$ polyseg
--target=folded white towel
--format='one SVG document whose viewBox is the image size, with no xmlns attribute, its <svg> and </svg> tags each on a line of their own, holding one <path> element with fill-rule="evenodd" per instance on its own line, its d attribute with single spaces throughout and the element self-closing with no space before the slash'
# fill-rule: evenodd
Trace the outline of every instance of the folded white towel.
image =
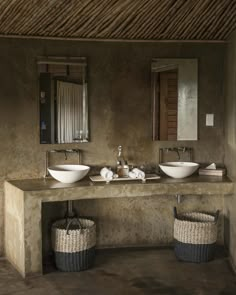
<svg viewBox="0 0 236 295">
<path fill-rule="evenodd" d="M 128 174 L 129 177 L 133 179 L 137 178 L 136 174 L 132 171 L 131 170 Z"/>
<path fill-rule="evenodd" d="M 108 180 L 112 180 L 113 178 L 113 174 L 114 174 L 111 170 L 106 167 L 105 167 L 101 169 L 100 174 L 104 179 Z"/>
<path fill-rule="evenodd" d="M 217 164 L 213 163 L 211 164 L 204 169 L 215 170 L 216 170 L 216 165 Z"/>
<path fill-rule="evenodd" d="M 143 179 L 145 178 L 145 173 L 141 170 L 137 168 L 133 168 L 135 169 L 132 169 L 132 171 L 136 176 L 136 178 Z"/>
</svg>

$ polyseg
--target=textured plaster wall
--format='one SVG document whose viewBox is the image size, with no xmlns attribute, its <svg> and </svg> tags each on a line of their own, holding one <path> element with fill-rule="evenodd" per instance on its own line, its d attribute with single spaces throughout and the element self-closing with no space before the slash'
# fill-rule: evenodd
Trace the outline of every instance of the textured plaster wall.
<svg viewBox="0 0 236 295">
<path fill-rule="evenodd" d="M 3 183 L 4 179 L 41 177 L 44 172 L 44 155 L 46 150 L 56 146 L 39 145 L 38 108 L 38 93 L 36 57 L 44 55 L 67 56 L 84 56 L 88 58 L 89 70 L 88 74 L 91 142 L 83 144 L 68 144 L 59 147 L 74 147 L 83 149 L 83 162 L 89 165 L 114 165 L 117 145 L 123 145 L 129 162 L 135 164 L 158 163 L 158 147 L 176 145 L 176 142 L 151 142 L 151 110 L 150 87 L 150 65 L 152 57 L 198 58 L 199 62 L 199 142 L 180 142 L 179 144 L 194 147 L 195 161 L 208 162 L 223 162 L 224 153 L 223 134 L 223 100 L 222 95 L 223 65 L 225 49 L 225 45 L 221 44 L 147 43 L 112 43 L 32 40 L 2 39 L 0 41 L 0 62 L 1 68 L 0 91 L 0 207 L 0 252 L 3 250 L 2 240 L 3 232 Z M 128 205 L 127 214 L 134 218 L 139 214 L 143 214 L 143 201 L 137 201 L 134 212 L 129 205 L 130 201 L 116 202 L 112 207 L 109 200 L 101 200 L 96 202 L 96 216 L 101 216 L 104 226 L 103 233 L 105 237 L 110 231 L 109 223 L 104 221 L 113 208 L 112 214 L 116 220 Z M 212 128 L 204 126 L 206 113 L 215 113 L 215 126 Z M 91 213 L 84 202 L 81 206 L 81 214 Z M 153 219 L 153 213 L 147 209 L 147 218 Z M 120 235 L 125 237 L 127 232 L 125 227 L 119 230 L 125 231 Z M 53 214 L 55 210 L 52 207 L 49 211 Z M 111 237 L 110 244 L 116 240 Z M 117 240 L 117 245 L 122 242 Z"/>
<path fill-rule="evenodd" d="M 228 169 L 228 173 L 233 181 L 236 182 L 236 32 L 229 41 L 227 52 L 226 68 L 225 91 L 226 101 L 225 120 L 225 162 Z M 236 265 L 236 192 L 229 198 L 225 198 L 225 211 L 226 219 L 225 226 L 226 242 L 229 248 L 231 258 L 235 267 Z"/>
</svg>

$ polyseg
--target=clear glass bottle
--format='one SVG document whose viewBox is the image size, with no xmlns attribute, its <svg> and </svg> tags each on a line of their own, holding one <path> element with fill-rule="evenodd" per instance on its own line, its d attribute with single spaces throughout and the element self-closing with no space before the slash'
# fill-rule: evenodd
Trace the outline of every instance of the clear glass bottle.
<svg viewBox="0 0 236 295">
<path fill-rule="evenodd" d="M 129 169 L 129 167 L 127 161 L 125 161 L 123 155 L 122 150 L 122 146 L 118 146 L 118 150 L 117 163 L 117 173 L 119 177 L 128 177 Z"/>
</svg>

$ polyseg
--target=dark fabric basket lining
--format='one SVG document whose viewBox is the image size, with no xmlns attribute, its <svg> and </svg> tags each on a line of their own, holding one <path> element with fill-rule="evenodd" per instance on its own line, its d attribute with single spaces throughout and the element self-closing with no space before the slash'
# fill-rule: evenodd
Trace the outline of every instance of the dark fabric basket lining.
<svg viewBox="0 0 236 295">
<path fill-rule="evenodd" d="M 73 253 L 58 252 L 54 252 L 56 266 L 59 270 L 69 272 L 76 272 L 88 269 L 89 268 L 94 264 L 95 256 L 95 247 L 82 251 Z"/>
<path fill-rule="evenodd" d="M 216 243 L 210 244 L 191 244 L 179 242 L 180 241 L 175 240 L 175 249 L 174 249 L 176 257 L 180 260 L 190 262 L 200 263 L 203 262 L 207 262 L 214 259 L 215 247 Z"/>
</svg>

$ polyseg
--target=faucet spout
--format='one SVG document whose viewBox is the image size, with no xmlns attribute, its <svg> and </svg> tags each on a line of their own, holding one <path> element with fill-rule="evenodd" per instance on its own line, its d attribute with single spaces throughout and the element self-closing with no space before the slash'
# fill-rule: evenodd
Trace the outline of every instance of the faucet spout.
<svg viewBox="0 0 236 295">
<path fill-rule="evenodd" d="M 178 160 L 180 161 L 180 154 L 178 148 L 175 150 L 178 156 Z"/>
</svg>

